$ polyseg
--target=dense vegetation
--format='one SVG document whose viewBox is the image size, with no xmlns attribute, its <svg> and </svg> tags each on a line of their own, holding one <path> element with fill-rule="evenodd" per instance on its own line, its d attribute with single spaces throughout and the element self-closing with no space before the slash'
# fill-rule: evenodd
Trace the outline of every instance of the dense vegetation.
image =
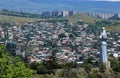
<svg viewBox="0 0 120 78">
<path fill-rule="evenodd" d="M 119 68 L 120 70 L 120 65 L 119 61 L 118 63 L 116 59 L 110 59 L 111 64 L 111 68 L 113 69 L 107 70 L 106 71 L 106 66 L 105 68 L 104 64 L 94 64 L 91 59 L 86 60 L 83 64 L 79 64 L 79 65 L 74 63 L 58 64 L 58 63 L 54 61 L 50 61 L 39 63 L 34 62 L 29 65 L 30 67 L 30 68 L 34 70 L 34 72 L 33 76 L 36 78 L 36 75 L 39 78 L 39 77 L 42 78 L 51 78 L 49 77 L 56 78 L 119 78 L 120 74 L 118 73 L 120 73 Z M 97 66 L 99 67 L 94 67 Z M 113 63 L 115 64 L 112 64 Z"/>
<path fill-rule="evenodd" d="M 96 34 L 100 32 L 102 27 L 106 27 L 107 28 L 118 26 L 120 25 L 120 22 L 117 21 L 111 21 L 111 20 L 102 20 L 102 21 L 96 21 L 95 23 L 89 23 L 89 25 L 91 29 L 93 31 L 93 33 L 96 33 Z M 109 32 L 116 32 L 116 30 L 110 30 L 110 31 L 108 30 Z M 107 30 L 107 29 L 106 29 Z"/>
<path fill-rule="evenodd" d="M 18 57 L 11 57 L 6 53 L 4 51 L 5 48 L 4 45 L 0 45 L 0 78 L 31 78 L 32 76 L 32 72 L 28 67 L 27 69 L 25 65 L 23 62 L 22 63 Z"/>
<path fill-rule="evenodd" d="M 10 11 L 6 9 L 4 9 L 0 11 L 0 14 L 5 15 L 12 16 L 23 17 L 36 18 L 40 18 L 42 16 L 40 14 L 36 14 L 26 13 L 22 11 L 21 12 L 15 11 Z"/>
</svg>

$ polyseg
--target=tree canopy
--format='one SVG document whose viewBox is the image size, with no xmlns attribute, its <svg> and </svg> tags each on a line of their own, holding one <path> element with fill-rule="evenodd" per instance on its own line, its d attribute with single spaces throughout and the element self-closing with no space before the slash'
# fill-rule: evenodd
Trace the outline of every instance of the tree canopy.
<svg viewBox="0 0 120 78">
<path fill-rule="evenodd" d="M 31 78 L 32 76 L 32 71 L 26 67 L 24 63 L 19 60 L 19 58 L 15 57 L 11 57 L 6 53 L 4 51 L 5 48 L 4 45 L 0 45 L 0 78 Z"/>
</svg>

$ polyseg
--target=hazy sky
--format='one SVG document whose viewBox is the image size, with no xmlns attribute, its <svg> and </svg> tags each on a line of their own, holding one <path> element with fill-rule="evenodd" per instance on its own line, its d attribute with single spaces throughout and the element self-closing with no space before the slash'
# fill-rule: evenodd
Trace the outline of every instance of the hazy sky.
<svg viewBox="0 0 120 78">
<path fill-rule="evenodd" d="M 120 1 L 120 0 L 95 0 L 98 1 Z"/>
<path fill-rule="evenodd" d="M 44 11 L 51 11 L 66 10 L 72 10 L 85 12 L 88 11 L 92 12 L 90 11 L 96 11 L 94 12 L 98 11 L 115 12 L 120 12 L 120 6 L 120 0 L 4 0 L 0 0 L 0 9 L 6 9 L 13 10 L 22 11 L 20 10 L 27 12 L 33 12 L 38 13 Z M 107 1 L 108 2 L 103 2 L 103 1 Z M 96 2 L 96 1 L 100 1 L 98 2 Z M 86 1 L 88 2 L 83 2 Z M 95 1 L 94 3 L 93 1 L 94 1 Z M 119 1 L 118 3 L 117 1 L 118 1 Z"/>
<path fill-rule="evenodd" d="M 120 1 L 120 0 L 77 0 L 80 1 L 110 1 L 115 2 Z M 69 0 L 67 1 L 71 1 L 73 0 Z"/>
</svg>

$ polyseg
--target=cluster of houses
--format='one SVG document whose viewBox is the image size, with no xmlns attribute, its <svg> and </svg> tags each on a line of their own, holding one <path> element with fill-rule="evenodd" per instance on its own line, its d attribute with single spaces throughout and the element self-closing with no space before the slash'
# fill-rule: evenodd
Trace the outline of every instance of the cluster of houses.
<svg viewBox="0 0 120 78">
<path fill-rule="evenodd" d="M 25 25 L 18 26 L 11 24 L 12 25 L 8 27 L 1 24 L 0 25 L 0 44 L 6 43 L 4 44 L 8 47 L 6 47 L 6 51 L 10 52 L 11 48 L 16 45 L 16 47 L 14 47 L 14 51 L 12 48 L 12 52 L 15 52 L 16 55 L 20 55 L 27 59 L 30 62 L 35 62 L 48 61 L 53 59 L 53 57 L 57 59 L 58 63 L 75 62 L 79 63 L 83 63 L 84 61 L 90 57 L 94 59 L 93 60 L 94 62 L 99 61 L 100 53 L 100 44 L 99 33 L 98 31 L 97 36 L 93 31 L 88 24 L 83 24 L 81 25 L 77 23 L 61 22 L 57 22 L 37 21 L 38 22 L 29 23 L 23 24 Z M 108 53 L 109 57 L 113 57 L 119 60 L 120 56 L 120 35 L 119 33 L 115 33 L 115 34 L 108 33 L 108 41 L 107 39 Z M 113 38 L 112 34 L 113 35 L 115 36 Z M 13 44 L 14 41 L 14 46 Z M 9 50 L 8 48 L 9 46 Z"/>
</svg>

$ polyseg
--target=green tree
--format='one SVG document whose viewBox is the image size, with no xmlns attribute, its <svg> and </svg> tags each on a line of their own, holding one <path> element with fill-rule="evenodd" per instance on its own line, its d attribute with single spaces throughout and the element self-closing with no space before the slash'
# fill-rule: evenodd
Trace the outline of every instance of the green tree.
<svg viewBox="0 0 120 78">
<path fill-rule="evenodd" d="M 32 62 L 29 67 L 31 68 L 29 69 L 37 70 L 37 68 L 39 65 L 39 63 L 33 62 Z"/>
<path fill-rule="evenodd" d="M 84 70 L 85 70 L 87 74 L 87 78 L 91 77 L 90 76 L 91 69 L 92 65 L 91 64 L 87 64 L 85 65 L 84 66 Z"/>
<path fill-rule="evenodd" d="M 69 68 L 62 69 L 60 72 L 60 76 L 59 74 L 60 78 L 79 78 L 78 73 L 76 70 L 68 67 Z"/>
<path fill-rule="evenodd" d="M 98 70 L 93 69 L 91 72 L 90 77 L 91 78 L 101 78 L 100 74 L 99 74 Z"/>
<path fill-rule="evenodd" d="M 90 58 L 86 60 L 85 60 L 83 64 L 84 70 L 85 70 L 87 74 L 87 78 L 91 77 L 90 76 L 90 74 L 92 66 L 92 59 Z"/>
<path fill-rule="evenodd" d="M 104 64 L 100 64 L 99 69 L 100 72 L 103 73 L 105 72 L 106 68 Z"/>
<path fill-rule="evenodd" d="M 26 68 L 25 64 L 18 59 L 19 58 L 14 57 L 14 58 L 9 56 L 9 55 L 4 52 L 4 46 L 2 46 L 4 45 L 0 46 L 0 78 L 31 78 L 32 74 L 32 71 L 30 69 Z"/>
<path fill-rule="evenodd" d="M 47 72 L 47 70 L 45 66 L 42 65 L 44 64 L 39 64 L 39 66 L 37 66 L 37 74 L 46 74 Z"/>
<path fill-rule="evenodd" d="M 115 59 L 110 59 L 110 63 L 112 64 L 110 64 L 113 71 L 120 72 L 120 63 Z"/>
</svg>

